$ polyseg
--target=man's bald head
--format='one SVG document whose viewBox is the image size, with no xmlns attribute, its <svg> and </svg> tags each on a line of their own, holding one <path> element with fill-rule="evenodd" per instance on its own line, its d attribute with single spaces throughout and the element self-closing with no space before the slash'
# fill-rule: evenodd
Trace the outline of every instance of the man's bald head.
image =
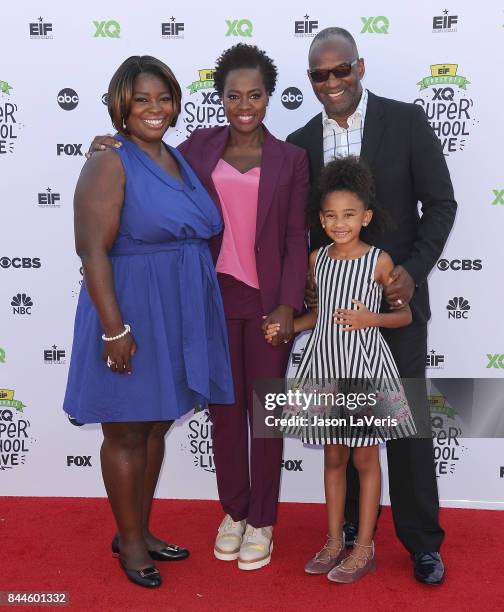
<svg viewBox="0 0 504 612">
<path fill-rule="evenodd" d="M 310 46 L 309 53 L 309 57 L 310 57 L 315 46 L 328 40 L 335 39 L 344 39 L 348 45 L 350 45 L 355 56 L 355 57 L 359 57 L 357 46 L 354 38 L 350 32 L 343 28 L 335 27 L 331 27 L 321 30 L 314 38 Z"/>
</svg>

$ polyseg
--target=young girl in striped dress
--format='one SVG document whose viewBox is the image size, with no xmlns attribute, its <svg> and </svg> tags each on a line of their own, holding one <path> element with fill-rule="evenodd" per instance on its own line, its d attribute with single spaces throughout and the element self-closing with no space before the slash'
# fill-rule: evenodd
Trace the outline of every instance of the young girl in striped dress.
<svg viewBox="0 0 504 612">
<path fill-rule="evenodd" d="M 283 411 L 291 425 L 282 428 L 283 432 L 296 434 L 306 443 L 324 444 L 324 476 L 328 523 L 328 539 L 323 548 L 304 566 L 308 574 L 327 574 L 329 580 L 342 583 L 353 582 L 376 568 L 373 538 L 379 506 L 381 479 L 379 460 L 379 444 L 388 439 L 413 435 L 415 427 L 391 352 L 380 332 L 379 327 L 395 328 L 411 324 L 411 312 L 408 304 L 398 310 L 379 313 L 383 288 L 389 281 L 394 265 L 389 254 L 361 240 L 361 230 L 372 222 L 374 207 L 374 184 L 370 171 L 355 158 L 349 157 L 333 161 L 326 166 L 320 177 L 320 222 L 332 243 L 313 252 L 310 257 L 310 270 L 317 286 L 318 308 L 294 320 L 295 334 L 313 328 L 297 371 L 295 386 L 306 398 L 309 392 L 317 391 L 332 399 L 330 405 L 291 406 Z M 352 551 L 346 556 L 343 528 L 346 487 L 346 470 L 351 448 L 360 483 L 359 531 Z M 351 390 L 364 391 L 360 407 L 347 400 L 357 397 Z M 278 326 L 271 325 L 264 331 L 269 342 L 275 334 Z M 345 406 L 337 400 L 344 398 Z"/>
</svg>

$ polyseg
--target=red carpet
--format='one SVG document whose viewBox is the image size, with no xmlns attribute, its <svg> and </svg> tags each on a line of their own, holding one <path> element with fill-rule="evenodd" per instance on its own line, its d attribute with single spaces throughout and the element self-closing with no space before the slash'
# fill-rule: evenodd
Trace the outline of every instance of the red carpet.
<svg viewBox="0 0 504 612">
<path fill-rule="evenodd" d="M 279 525 L 275 531 L 275 549 L 271 565 L 259 571 L 247 572 L 238 570 L 235 564 L 217 561 L 212 554 L 213 539 L 222 514 L 217 502 L 157 500 L 154 511 L 155 533 L 191 548 L 192 555 L 186 562 L 158 564 L 164 579 L 163 587 L 153 592 L 129 583 L 110 554 L 110 539 L 114 532 L 113 520 L 106 500 L 63 498 L 8 498 L 0 499 L 0 590 L 69 591 L 71 610 L 106 611 L 120 610 L 140 612 L 209 610 L 256 611 L 270 610 L 295 612 L 309 610 L 346 609 L 350 611 L 440 610 L 467 611 L 478 610 L 491 611 L 503 609 L 504 585 L 504 512 L 493 511 L 443 509 L 442 522 L 447 534 L 442 554 L 448 569 L 445 583 L 439 587 L 427 587 L 414 581 L 408 556 L 395 537 L 389 508 L 384 508 L 376 538 L 378 570 L 354 585 L 330 584 L 324 577 L 306 576 L 302 566 L 323 542 L 326 531 L 323 505 L 282 503 Z"/>
</svg>

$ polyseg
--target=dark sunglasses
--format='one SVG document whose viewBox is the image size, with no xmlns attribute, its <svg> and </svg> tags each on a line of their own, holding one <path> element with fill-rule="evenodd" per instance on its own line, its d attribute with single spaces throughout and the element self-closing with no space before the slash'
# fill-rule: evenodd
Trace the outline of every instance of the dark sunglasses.
<svg viewBox="0 0 504 612">
<path fill-rule="evenodd" d="M 351 62 L 342 63 L 335 67 L 331 69 L 322 69 L 308 70 L 308 74 L 311 79 L 315 82 L 319 83 L 324 82 L 328 80 L 331 73 L 336 78 L 343 78 L 349 76 L 351 72 L 353 66 L 355 66 L 359 59 L 356 59 Z"/>
</svg>

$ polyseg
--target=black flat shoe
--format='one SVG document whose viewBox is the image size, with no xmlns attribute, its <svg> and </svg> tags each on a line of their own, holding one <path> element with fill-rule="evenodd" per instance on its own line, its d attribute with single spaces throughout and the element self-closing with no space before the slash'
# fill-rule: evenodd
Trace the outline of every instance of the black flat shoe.
<svg viewBox="0 0 504 612">
<path fill-rule="evenodd" d="M 349 521 L 345 521 L 343 526 L 343 530 L 345 535 L 345 544 L 346 548 L 353 548 L 357 535 L 358 531 L 358 524 Z"/>
<path fill-rule="evenodd" d="M 176 561 L 183 560 L 189 557 L 190 553 L 189 550 L 185 549 L 173 544 L 167 544 L 165 548 L 155 551 L 150 549 L 148 552 L 150 556 L 153 560 L 162 561 Z"/>
<path fill-rule="evenodd" d="M 158 570 L 153 565 L 139 570 L 128 569 L 119 557 L 119 561 L 122 568 L 128 579 L 135 584 L 147 588 L 157 588 L 161 586 L 162 582 L 161 576 Z"/>
<path fill-rule="evenodd" d="M 189 557 L 190 553 L 187 549 L 171 544 L 167 544 L 166 547 L 158 551 L 150 550 L 148 552 L 151 558 L 158 561 L 176 561 L 183 560 Z M 119 535 L 117 532 L 112 541 L 111 546 L 113 555 L 117 557 L 120 552 L 119 539 Z"/>
<path fill-rule="evenodd" d="M 418 552 L 410 554 L 414 565 L 414 577 L 421 582 L 430 585 L 438 585 L 443 582 L 445 570 L 443 562 L 439 553 L 437 552 Z"/>
</svg>

